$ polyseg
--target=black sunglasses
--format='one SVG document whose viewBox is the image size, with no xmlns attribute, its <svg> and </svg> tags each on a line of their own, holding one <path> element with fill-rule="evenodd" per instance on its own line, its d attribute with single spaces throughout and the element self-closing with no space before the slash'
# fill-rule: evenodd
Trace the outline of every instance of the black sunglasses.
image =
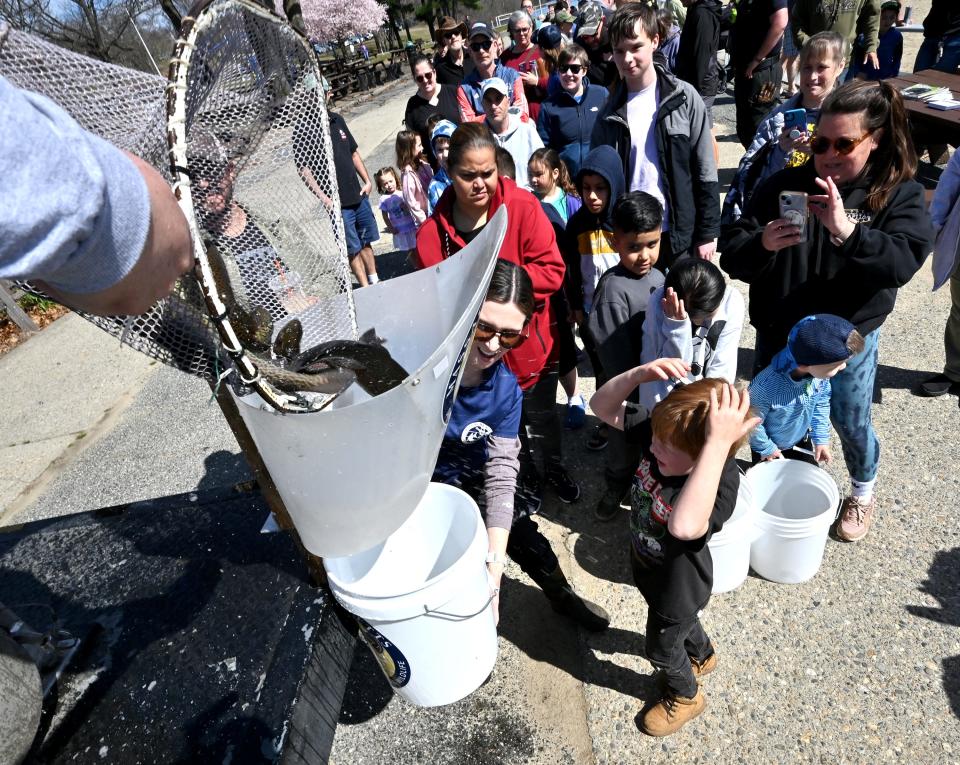
<svg viewBox="0 0 960 765">
<path fill-rule="evenodd" d="M 493 43 L 493 40 L 486 40 L 481 42 L 472 42 L 470 45 L 470 49 L 475 52 L 484 51 L 489 51 Z"/>
<path fill-rule="evenodd" d="M 843 137 L 832 140 L 823 136 L 814 136 L 810 142 L 810 148 L 813 153 L 818 155 L 826 153 L 832 147 L 841 156 L 849 155 L 853 150 L 871 135 L 873 131 L 869 130 L 857 139 L 852 139 Z"/>
<path fill-rule="evenodd" d="M 529 324 L 525 325 L 522 330 L 509 330 L 499 329 L 482 321 L 478 321 L 475 333 L 475 339 L 484 342 L 490 341 L 495 336 L 499 338 L 499 342 L 502 348 L 511 349 L 517 346 L 527 338 L 529 333 Z"/>
<path fill-rule="evenodd" d="M 583 70 L 583 66 L 580 64 L 569 64 L 565 65 L 560 65 L 559 68 L 561 73 L 568 72 L 575 74 L 579 74 Z"/>
<path fill-rule="evenodd" d="M 423 74 L 415 76 L 415 80 L 420 83 L 423 83 L 432 80 L 434 76 L 434 72 L 427 72 Z"/>
</svg>

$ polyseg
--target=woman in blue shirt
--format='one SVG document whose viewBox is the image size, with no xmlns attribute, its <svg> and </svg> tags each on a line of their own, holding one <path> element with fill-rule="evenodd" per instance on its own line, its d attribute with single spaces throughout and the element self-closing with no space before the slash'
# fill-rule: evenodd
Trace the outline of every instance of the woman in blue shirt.
<svg viewBox="0 0 960 765">
<path fill-rule="evenodd" d="M 554 609 L 595 632 L 607 628 L 610 619 L 603 609 L 578 597 L 572 590 L 547 539 L 542 534 L 531 516 L 539 509 L 539 498 L 516 494 L 520 446 L 519 432 L 523 395 L 515 377 L 502 361 L 504 353 L 526 341 L 535 305 L 532 280 L 521 266 L 499 259 L 481 313 L 432 480 L 458 486 L 479 501 L 489 536 L 488 568 L 492 582 L 498 591 L 507 553 L 542 588 Z"/>
</svg>

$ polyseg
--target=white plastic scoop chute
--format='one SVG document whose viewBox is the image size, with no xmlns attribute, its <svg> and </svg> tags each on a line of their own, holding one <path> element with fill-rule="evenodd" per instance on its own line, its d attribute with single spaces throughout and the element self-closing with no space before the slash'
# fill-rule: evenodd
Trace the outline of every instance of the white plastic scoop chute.
<svg viewBox="0 0 960 765">
<path fill-rule="evenodd" d="M 304 544 L 311 553 L 323 557 L 342 557 L 379 545 L 409 517 L 427 490 L 462 371 L 463 362 L 477 317 L 487 290 L 507 225 L 507 211 L 502 207 L 475 240 L 439 265 L 353 292 L 360 332 L 373 326 L 396 361 L 411 373 L 401 385 L 373 398 L 354 384 L 324 411 L 299 414 L 279 414 L 254 394 L 238 399 L 238 409 L 256 444 Z"/>
</svg>

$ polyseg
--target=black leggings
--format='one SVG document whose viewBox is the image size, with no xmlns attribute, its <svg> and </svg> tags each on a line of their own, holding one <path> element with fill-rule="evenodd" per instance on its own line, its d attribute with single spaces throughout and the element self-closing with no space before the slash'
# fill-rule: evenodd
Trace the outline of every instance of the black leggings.
<svg viewBox="0 0 960 765">
<path fill-rule="evenodd" d="M 569 307 L 565 296 L 561 290 L 557 290 L 550 299 L 554 318 L 557 324 L 559 342 L 558 343 L 559 352 L 558 369 L 559 376 L 562 377 L 577 367 L 577 349 L 572 326 L 569 320 Z"/>
<path fill-rule="evenodd" d="M 560 467 L 562 459 L 561 445 L 562 433 L 562 425 L 556 409 L 556 394 L 559 382 L 559 374 L 555 364 L 549 369 L 544 369 L 535 385 L 523 392 L 520 435 L 522 448 L 520 457 L 521 463 L 525 468 L 535 467 L 539 455 L 544 471 L 553 466 Z"/>
</svg>

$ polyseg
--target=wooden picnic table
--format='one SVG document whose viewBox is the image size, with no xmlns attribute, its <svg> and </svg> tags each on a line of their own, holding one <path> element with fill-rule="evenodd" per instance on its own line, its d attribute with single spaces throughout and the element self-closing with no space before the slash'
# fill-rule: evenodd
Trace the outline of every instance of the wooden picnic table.
<svg viewBox="0 0 960 765">
<path fill-rule="evenodd" d="M 339 99 L 351 92 L 361 92 L 401 77 L 403 72 L 403 64 L 408 63 L 409 55 L 406 49 L 388 50 L 389 59 L 366 60 L 358 58 L 349 60 L 337 59 L 320 62 L 321 71 L 328 81 L 335 99 Z M 421 50 L 418 44 L 417 51 Z"/>
<path fill-rule="evenodd" d="M 921 132 L 925 143 L 933 141 L 946 142 L 954 146 L 960 146 L 960 110 L 939 110 L 931 107 L 924 101 L 904 99 L 905 108 L 915 130 Z M 960 100 L 960 75 L 930 69 L 906 74 L 886 80 L 900 90 L 915 84 L 946 86 L 951 90 L 953 98 Z"/>
</svg>

